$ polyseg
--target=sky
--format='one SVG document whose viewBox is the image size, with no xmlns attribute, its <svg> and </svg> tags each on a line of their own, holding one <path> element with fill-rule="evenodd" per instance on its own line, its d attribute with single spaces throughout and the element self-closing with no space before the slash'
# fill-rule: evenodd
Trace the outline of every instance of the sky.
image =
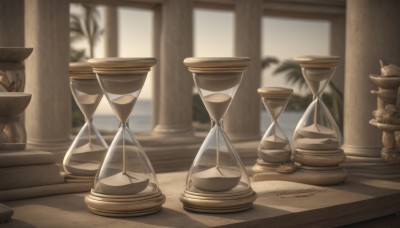
<svg viewBox="0 0 400 228">
<path fill-rule="evenodd" d="M 297 56 L 306 54 L 323 55 L 329 55 L 330 32 L 329 22 L 325 21 L 291 19 L 275 17 L 270 17 L 264 16 L 262 19 L 262 30 L 261 49 L 262 57 L 271 56 L 277 57 L 281 61 L 293 58 Z M 234 24 L 234 13 L 225 11 L 194 9 L 194 56 L 199 57 L 203 56 L 212 57 L 226 57 L 233 56 Z M 119 53 L 120 57 L 152 57 L 152 11 L 132 8 L 119 7 L 118 11 L 119 17 Z M 286 84 L 282 75 L 272 76 L 274 66 L 262 72 L 262 82 L 261 86 L 281 86 L 292 87 Z M 151 99 L 152 91 L 152 72 L 150 72 L 140 95 L 140 99 Z M 103 99 L 96 113 L 101 114 L 108 114 L 112 113 L 111 109 L 103 97 Z M 100 39 L 95 50 L 95 57 L 104 57 L 104 40 Z M 79 12 L 79 7 L 72 6 L 70 11 L 74 13 Z M 78 43 L 76 47 L 84 47 L 85 43 Z M 296 93 L 305 93 L 294 87 Z M 103 8 L 99 6 L 99 10 L 103 15 Z"/>
</svg>

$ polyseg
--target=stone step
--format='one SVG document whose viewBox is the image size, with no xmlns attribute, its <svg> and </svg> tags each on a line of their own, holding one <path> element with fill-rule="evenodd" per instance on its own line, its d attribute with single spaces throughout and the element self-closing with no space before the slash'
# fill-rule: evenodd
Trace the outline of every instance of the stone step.
<svg viewBox="0 0 400 228">
<path fill-rule="evenodd" d="M 56 163 L 56 159 L 53 153 L 41 151 L 0 151 L 0 168 L 8 167 L 23 166 L 30 165 L 51 164 Z"/>
<path fill-rule="evenodd" d="M 45 164 L 41 165 L 17 166 L 13 167 L 0 168 L 0 190 L 4 190 L 22 188 L 38 186 L 64 183 L 64 178 L 60 172 L 60 168 L 58 164 Z"/>
</svg>

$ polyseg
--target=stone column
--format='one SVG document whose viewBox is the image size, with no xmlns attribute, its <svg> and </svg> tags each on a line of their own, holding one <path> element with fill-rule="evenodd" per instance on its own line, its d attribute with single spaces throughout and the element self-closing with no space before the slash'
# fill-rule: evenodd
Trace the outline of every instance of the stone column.
<svg viewBox="0 0 400 228">
<path fill-rule="evenodd" d="M 193 81 L 192 76 L 183 63 L 183 59 L 193 55 L 192 49 L 193 49 L 192 41 L 193 27 L 193 0 L 167 0 L 163 1 L 162 10 L 160 45 L 160 56 L 158 64 L 160 68 L 160 75 L 159 82 L 160 84 L 158 124 L 154 129 L 154 133 L 164 134 L 192 132 L 192 103 Z"/>
<path fill-rule="evenodd" d="M 114 6 L 105 6 L 104 11 L 104 28 L 105 50 L 105 56 L 108 57 L 118 57 L 118 36 L 119 38 L 118 29 L 118 8 Z"/>
<path fill-rule="evenodd" d="M 248 1 L 244 0 L 235 0 L 235 41 L 234 39 L 235 56 L 240 56 L 251 57 L 251 64 L 245 72 L 241 84 L 231 105 L 224 119 L 224 124 L 226 131 L 233 140 L 238 139 L 255 139 L 260 137 L 260 98 L 256 91 L 260 87 L 261 67 L 261 27 L 262 9 L 263 1 L 259 0 Z"/>
<path fill-rule="evenodd" d="M 341 15 L 333 18 L 330 21 L 330 51 L 331 55 L 339 56 L 341 59 L 339 62 L 334 75 L 332 81 L 336 87 L 340 92 L 344 93 L 344 86 L 345 52 L 345 40 L 346 24 L 346 20 L 345 15 Z M 343 109 L 340 109 L 339 104 L 336 103 L 337 108 L 334 110 L 337 110 L 337 113 L 331 113 L 335 116 L 339 116 L 343 117 Z M 337 124 L 343 130 L 343 118 L 341 118 Z"/>
<path fill-rule="evenodd" d="M 158 63 L 152 68 L 153 76 L 153 80 L 152 103 L 152 127 L 153 129 L 158 125 L 159 121 L 159 108 L 160 102 L 159 104 L 160 96 L 160 49 L 161 35 L 162 13 L 162 4 L 159 4 L 153 8 L 153 56 L 157 59 Z"/>
<path fill-rule="evenodd" d="M 0 3 L 0 47 L 24 47 L 24 0 L 2 0 Z"/>
<path fill-rule="evenodd" d="M 35 149 L 54 152 L 62 158 L 70 143 L 71 123 L 71 98 L 69 86 L 68 72 L 69 68 L 69 0 L 30 0 L 25 2 L 25 37 L 26 46 L 35 48 L 33 52 L 26 62 L 26 87 L 25 91 L 32 94 L 32 100 L 26 111 L 25 117 L 28 140 L 28 147 Z"/>
<path fill-rule="evenodd" d="M 370 91 L 377 88 L 370 81 L 369 74 L 380 72 L 379 59 L 381 59 L 385 62 L 400 65 L 400 44 L 399 40 L 400 34 L 400 16 L 399 12 L 400 6 L 400 1 L 394 0 L 381 1 L 379 0 L 353 0 L 347 2 L 346 35 L 346 67 L 345 71 L 344 128 L 344 149 L 348 157 L 347 161 L 350 166 L 371 169 L 371 172 L 378 172 L 379 167 L 379 162 L 384 165 L 380 156 L 380 151 L 382 147 L 381 138 L 381 134 L 377 128 L 368 124 L 369 120 L 373 118 L 372 112 L 376 107 L 376 98 L 371 95 Z M 356 162 L 360 162 L 364 165 L 357 166 Z M 400 170 L 397 165 L 394 169 Z"/>
</svg>

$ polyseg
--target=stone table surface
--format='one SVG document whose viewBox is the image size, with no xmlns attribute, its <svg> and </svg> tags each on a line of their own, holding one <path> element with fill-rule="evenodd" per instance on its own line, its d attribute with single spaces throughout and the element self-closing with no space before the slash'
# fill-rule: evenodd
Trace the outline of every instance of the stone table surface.
<svg viewBox="0 0 400 228">
<path fill-rule="evenodd" d="M 162 192 L 166 195 L 167 200 L 160 212 L 155 214 L 142 217 L 124 218 L 111 218 L 94 215 L 88 211 L 84 202 L 85 193 L 53 196 L 6 202 L 4 204 L 14 209 L 15 213 L 12 220 L 6 224 L 2 224 L 2 227 L 132 227 L 204 227 L 217 226 L 240 227 L 297 227 L 301 226 L 314 227 L 328 227 L 345 225 L 393 214 L 400 211 L 400 180 L 382 180 L 362 179 L 354 177 L 348 178 L 345 183 L 337 186 L 323 187 L 280 181 L 267 181 L 252 183 L 253 189 L 258 193 L 258 198 L 255 202 L 253 209 L 244 212 L 227 214 L 204 214 L 187 212 L 182 207 L 179 196 L 184 189 L 186 172 L 157 174 Z"/>
</svg>

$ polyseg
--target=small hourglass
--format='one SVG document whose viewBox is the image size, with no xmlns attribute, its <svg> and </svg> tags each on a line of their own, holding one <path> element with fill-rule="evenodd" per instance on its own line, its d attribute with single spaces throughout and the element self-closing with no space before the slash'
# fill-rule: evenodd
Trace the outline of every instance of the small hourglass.
<svg viewBox="0 0 400 228">
<path fill-rule="evenodd" d="M 87 62 L 93 67 L 93 70 L 96 74 L 101 87 L 109 103 L 120 122 L 120 126 L 108 150 L 100 169 L 95 178 L 94 186 L 89 195 L 85 199 L 86 204 L 93 213 L 106 216 L 122 217 L 137 216 L 154 213 L 160 210 L 162 205 L 165 201 L 165 197 L 159 189 L 155 174 L 151 164 L 141 146 L 128 126 L 128 120 L 145 81 L 150 67 L 156 63 L 156 59 L 152 58 L 106 58 L 104 59 L 91 59 Z"/>
<path fill-rule="evenodd" d="M 193 74 L 195 84 L 199 91 L 200 96 L 212 120 L 212 127 L 196 156 L 188 173 L 185 192 L 180 196 L 185 209 L 198 212 L 215 213 L 221 213 L 241 211 L 251 208 L 256 196 L 251 188 L 249 179 L 241 160 L 224 131 L 222 119 L 233 99 L 242 78 L 243 72 L 250 62 L 250 59 L 245 57 L 238 58 L 185 58 L 184 63 Z"/>
<path fill-rule="evenodd" d="M 263 103 L 271 118 L 272 122 L 265 133 L 258 147 L 258 159 L 256 164 L 253 168 L 254 172 L 276 171 L 278 172 L 293 171 L 286 169 L 293 167 L 289 165 L 291 162 L 291 155 L 292 151 L 290 143 L 286 135 L 280 126 L 277 120 L 279 116 L 285 108 L 288 102 L 290 96 L 293 92 L 293 90 L 288 88 L 274 87 L 258 88 L 258 92 L 262 98 Z"/>
<path fill-rule="evenodd" d="M 70 86 L 72 94 L 77 104 L 85 117 L 86 122 L 72 143 L 65 156 L 63 162 L 63 167 L 66 174 L 66 182 L 72 182 L 93 181 L 95 175 L 99 168 L 108 148 L 108 146 L 92 122 L 92 117 L 97 107 L 103 96 L 103 93 L 93 72 L 91 67 L 85 63 L 70 63 Z"/>
<path fill-rule="evenodd" d="M 300 170 L 309 176 L 309 184 L 324 185 L 336 184 L 341 182 L 347 177 L 347 172 L 338 165 L 345 160 L 345 155 L 343 151 L 340 147 L 342 142 L 342 137 L 339 129 L 336 123 L 322 99 L 323 90 L 327 86 L 333 75 L 336 67 L 340 58 L 335 56 L 303 56 L 295 58 L 295 61 L 300 64 L 304 78 L 314 97 L 313 101 L 307 109 L 298 123 L 293 136 L 294 152 L 293 160 L 300 164 Z"/>
</svg>

